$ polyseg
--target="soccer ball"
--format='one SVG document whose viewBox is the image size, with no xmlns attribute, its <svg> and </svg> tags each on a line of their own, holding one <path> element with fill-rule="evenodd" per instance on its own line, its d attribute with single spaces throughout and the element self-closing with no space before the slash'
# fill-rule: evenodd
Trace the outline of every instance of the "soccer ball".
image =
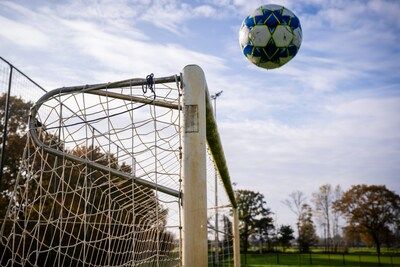
<svg viewBox="0 0 400 267">
<path fill-rule="evenodd" d="M 272 69 L 277 68 L 285 64 L 293 58 L 297 53 L 300 47 L 302 39 L 302 31 L 299 19 L 291 11 L 284 7 L 279 5 L 270 4 L 261 6 L 250 15 L 244 19 L 239 32 L 239 40 L 242 51 L 248 60 L 257 66 L 268 69 Z"/>
</svg>

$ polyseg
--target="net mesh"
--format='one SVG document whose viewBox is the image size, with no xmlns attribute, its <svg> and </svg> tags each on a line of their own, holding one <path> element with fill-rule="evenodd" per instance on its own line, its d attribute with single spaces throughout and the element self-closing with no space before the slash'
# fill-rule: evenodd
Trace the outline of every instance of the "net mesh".
<svg viewBox="0 0 400 267">
<path fill-rule="evenodd" d="M 48 266 L 54 263 L 59 266 L 75 265 L 96 266 L 150 266 L 154 263 L 162 263 L 166 266 L 174 265 L 179 259 L 179 250 L 180 206 L 178 199 L 152 189 L 136 184 L 133 180 L 123 179 L 108 172 L 101 171 L 91 168 L 90 164 L 73 162 L 63 157 L 53 155 L 36 146 L 29 137 L 23 161 L 7 214 L 7 221 L 2 226 L 2 243 L 6 246 L 2 253 L 2 264 L 18 263 L 24 265 Z M 73 155 L 90 162 L 96 163 L 141 179 L 180 190 L 180 115 L 177 110 L 161 108 L 154 105 L 145 105 L 129 101 L 79 92 L 68 94 L 59 94 L 45 102 L 40 109 L 37 118 L 40 123 L 37 130 L 41 141 L 47 146 L 60 151 L 67 155 Z M 177 86 L 158 85 L 156 89 L 158 99 L 168 102 L 179 104 L 179 94 Z M 143 95 L 141 86 L 106 90 L 127 95 Z"/>
<path fill-rule="evenodd" d="M 225 188 L 217 171 L 210 151 L 208 151 L 207 164 L 207 204 L 208 210 L 207 214 L 208 220 L 208 241 L 209 252 L 208 260 L 209 266 L 233 266 L 233 228 L 232 207 L 228 197 L 225 191 Z"/>
<path fill-rule="evenodd" d="M 31 135 L 21 130 L 20 135 L 25 136 L 26 144 L 12 186 L 2 193 L 7 195 L 8 202 L 4 206 L 4 215 L 0 227 L 0 266 L 180 266 L 182 251 L 181 203 L 179 198 L 162 192 L 158 187 L 166 187 L 181 192 L 182 142 L 181 138 L 182 122 L 180 108 L 182 101 L 181 85 L 176 82 L 155 85 L 156 98 L 150 91 L 145 92 L 142 86 L 127 86 L 122 88 L 104 89 L 104 92 L 142 98 L 145 103 L 92 94 L 86 90 L 65 94 L 57 94 L 44 102 L 37 113 L 36 133 L 41 142 L 47 147 L 62 152 L 62 156 L 50 153 L 35 143 Z M 233 266 L 232 212 L 226 193 L 212 161 L 212 156 L 208 153 L 207 172 L 209 266 Z M 156 188 L 150 188 L 138 183 L 135 179 L 154 183 Z M 177 106 L 177 109 L 157 106 L 157 101 Z M 93 167 L 93 163 L 106 167 L 106 172 Z M 69 160 L 68 155 L 80 158 L 80 162 Z M 116 175 L 114 170 L 126 176 Z"/>
</svg>

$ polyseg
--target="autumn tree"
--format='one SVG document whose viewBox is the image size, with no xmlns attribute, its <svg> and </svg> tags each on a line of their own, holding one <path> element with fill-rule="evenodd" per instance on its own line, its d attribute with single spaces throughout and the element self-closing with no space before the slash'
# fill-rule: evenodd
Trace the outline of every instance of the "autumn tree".
<svg viewBox="0 0 400 267">
<path fill-rule="evenodd" d="M 33 104 L 30 102 L 26 102 L 18 97 L 10 96 L 9 103 L 9 112 L 7 132 L 7 137 L 3 162 L 4 162 L 3 175 L 0 179 L 0 188 L 3 190 L 0 193 L 0 217 L 4 218 L 6 209 L 10 200 L 11 195 L 7 192 L 12 192 L 16 178 L 21 165 L 21 159 L 26 142 L 27 122 L 30 108 Z M 7 94 L 2 94 L 0 97 L 0 133 L 2 134 L 4 130 L 5 111 L 6 99 Z"/>
<path fill-rule="evenodd" d="M 394 192 L 389 190 L 383 185 L 368 185 L 363 184 L 359 185 L 354 185 L 347 191 L 343 195 L 340 199 L 334 202 L 333 206 L 335 210 L 343 214 L 347 220 L 347 223 L 361 234 L 368 235 L 373 241 L 375 243 L 377 254 L 380 255 L 381 246 L 385 235 L 396 223 L 400 208 L 400 196 Z"/>
<path fill-rule="evenodd" d="M 20 161 L 26 142 L 26 134 L 29 111 L 32 104 L 31 102 L 26 102 L 18 97 L 10 96 L 9 103 L 7 133 L 7 137 L 4 156 L 3 178 L 1 176 L 2 189 L 7 190 L 12 188 L 17 174 L 20 167 Z M 0 133 L 3 134 L 5 123 L 5 116 L 6 94 L 2 94 L 0 97 Z"/>
<path fill-rule="evenodd" d="M 316 232 L 315 230 L 315 226 L 312 217 L 312 211 L 311 207 L 307 204 L 303 204 L 302 206 L 299 223 L 299 236 L 298 240 L 299 248 L 300 252 L 309 252 L 310 246 L 314 244 L 317 240 Z"/>
<path fill-rule="evenodd" d="M 19 97 L 14 96 L 10 96 L 9 103 L 9 108 L 8 113 L 9 111 L 8 126 L 8 132 L 11 134 L 18 134 L 16 133 L 22 134 L 26 132 L 27 128 L 28 117 L 30 108 L 32 106 L 32 102 L 26 101 Z M 5 110 L 7 94 L 0 94 L 0 132 L 3 132 L 5 123 L 5 114 L 6 110 Z"/>
<path fill-rule="evenodd" d="M 351 225 L 348 225 L 343 228 L 343 238 L 345 242 L 345 248 L 347 251 L 349 247 L 356 247 L 360 245 L 362 241 L 361 240 L 361 236 L 357 229 L 355 228 Z"/>
<path fill-rule="evenodd" d="M 278 241 L 281 246 L 282 246 L 284 252 L 286 249 L 286 248 L 290 247 L 290 243 L 294 238 L 294 231 L 290 225 L 282 225 L 278 230 Z"/>
<path fill-rule="evenodd" d="M 239 227 L 241 239 L 245 253 L 247 252 L 249 235 L 256 232 L 257 222 L 262 218 L 270 218 L 270 221 L 272 221 L 271 215 L 272 213 L 269 208 L 266 207 L 266 202 L 262 193 L 256 192 L 248 190 L 236 190 L 236 196 L 238 207 L 238 211 L 240 223 Z"/>
</svg>

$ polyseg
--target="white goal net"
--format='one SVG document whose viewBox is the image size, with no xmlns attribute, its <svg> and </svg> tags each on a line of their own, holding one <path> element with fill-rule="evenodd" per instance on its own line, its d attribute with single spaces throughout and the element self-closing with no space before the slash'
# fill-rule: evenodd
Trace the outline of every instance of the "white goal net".
<svg viewBox="0 0 400 267">
<path fill-rule="evenodd" d="M 31 111 L 28 137 L 14 189 L 9 192 L 9 201 L 5 217 L 0 226 L 0 266 L 184 266 L 184 256 L 204 252 L 186 251 L 193 248 L 185 238 L 185 234 L 198 231 L 197 226 L 185 223 L 184 210 L 186 200 L 184 186 L 185 180 L 184 161 L 189 152 L 185 150 L 185 136 L 187 129 L 184 77 L 177 75 L 157 79 L 149 75 L 146 79 L 134 79 L 104 84 L 60 88 L 47 93 L 35 103 Z M 193 241 L 206 243 L 206 260 L 209 266 L 234 266 L 234 239 L 233 212 L 235 204 L 229 179 L 221 177 L 211 149 L 208 150 L 205 169 L 207 185 L 207 230 L 203 240 Z"/>
</svg>

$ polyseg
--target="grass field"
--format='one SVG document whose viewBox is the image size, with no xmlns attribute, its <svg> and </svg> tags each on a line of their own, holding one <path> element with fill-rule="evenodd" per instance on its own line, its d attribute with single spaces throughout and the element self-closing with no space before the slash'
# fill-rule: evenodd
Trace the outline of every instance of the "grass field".
<svg viewBox="0 0 400 267">
<path fill-rule="evenodd" d="M 389 267 L 400 267 L 400 255 L 394 256 L 385 255 L 380 257 L 380 264 L 377 255 L 333 254 L 296 254 L 274 253 L 268 254 L 250 254 L 241 256 L 241 266 L 255 267 L 268 266 L 340 266 L 363 267 L 372 267 L 376 266 Z"/>
</svg>

